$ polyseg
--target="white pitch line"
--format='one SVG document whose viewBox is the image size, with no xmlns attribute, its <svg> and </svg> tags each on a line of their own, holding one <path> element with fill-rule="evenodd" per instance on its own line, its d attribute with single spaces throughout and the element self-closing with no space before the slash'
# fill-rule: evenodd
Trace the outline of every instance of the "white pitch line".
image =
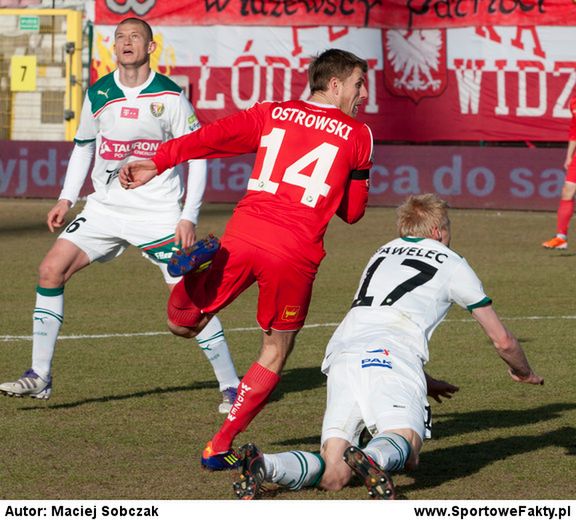
<svg viewBox="0 0 576 520">
<path fill-rule="evenodd" d="M 58 337 L 59 340 L 96 339 L 121 338 L 126 337 L 159 336 L 172 335 L 167 331 L 155 331 L 151 332 L 119 333 L 108 334 L 64 335 Z M 527 316 L 523 317 L 514 317 L 500 318 L 504 321 L 528 321 L 551 320 L 575 320 L 576 316 Z M 0 335 L 0 342 L 32 341 L 33 336 Z M 249 332 L 262 330 L 260 327 L 241 327 L 237 328 L 226 328 L 224 332 Z M 340 323 L 318 323 L 312 324 L 304 325 L 304 329 L 322 328 L 329 327 L 337 327 Z M 469 322 L 476 321 L 468 317 L 467 319 L 446 319 L 444 323 Z"/>
</svg>

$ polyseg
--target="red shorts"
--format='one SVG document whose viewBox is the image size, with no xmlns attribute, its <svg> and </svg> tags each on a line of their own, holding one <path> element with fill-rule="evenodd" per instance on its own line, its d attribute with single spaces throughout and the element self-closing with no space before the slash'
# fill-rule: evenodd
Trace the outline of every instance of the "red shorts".
<svg viewBox="0 0 576 520">
<path fill-rule="evenodd" d="M 223 235 L 222 246 L 215 256 L 211 266 L 208 270 L 198 274 L 186 275 L 174 288 L 168 301 L 168 318 L 175 325 L 193 328 L 201 319 L 203 314 L 215 314 L 233 301 L 246 289 L 257 281 L 259 292 L 257 311 L 257 322 L 264 331 L 272 329 L 283 331 L 299 330 L 303 325 L 308 311 L 315 274 L 300 271 L 289 261 L 235 237 Z"/>
</svg>

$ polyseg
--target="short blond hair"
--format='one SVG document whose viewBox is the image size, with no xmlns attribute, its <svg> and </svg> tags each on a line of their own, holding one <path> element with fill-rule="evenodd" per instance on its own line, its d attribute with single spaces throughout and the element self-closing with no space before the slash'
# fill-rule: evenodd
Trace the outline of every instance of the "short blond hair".
<svg viewBox="0 0 576 520">
<path fill-rule="evenodd" d="M 450 221 L 448 215 L 448 206 L 447 202 L 439 198 L 436 194 L 429 193 L 418 195 L 412 195 L 403 203 L 397 209 L 397 230 L 400 237 L 411 237 L 434 238 L 433 231 L 436 227 L 438 230 L 449 229 L 450 225 Z"/>
</svg>

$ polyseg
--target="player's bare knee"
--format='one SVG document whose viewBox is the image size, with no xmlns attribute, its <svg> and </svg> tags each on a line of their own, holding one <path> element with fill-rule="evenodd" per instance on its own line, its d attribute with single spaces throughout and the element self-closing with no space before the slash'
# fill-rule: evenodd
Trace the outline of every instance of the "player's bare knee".
<svg viewBox="0 0 576 520">
<path fill-rule="evenodd" d="M 194 329 L 187 327 L 177 325 L 168 320 L 167 322 L 169 330 L 175 335 L 186 338 L 193 338 L 198 334 Z"/>
<path fill-rule="evenodd" d="M 52 262 L 48 259 L 44 259 L 40 265 L 38 269 L 38 277 L 39 285 L 46 288 L 57 287 L 64 285 L 64 273 Z"/>
</svg>

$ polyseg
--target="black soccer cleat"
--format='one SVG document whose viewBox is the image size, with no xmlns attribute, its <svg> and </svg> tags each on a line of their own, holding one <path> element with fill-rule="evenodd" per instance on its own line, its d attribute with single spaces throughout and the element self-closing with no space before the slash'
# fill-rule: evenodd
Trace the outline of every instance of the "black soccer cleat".
<svg viewBox="0 0 576 520">
<path fill-rule="evenodd" d="M 392 500 L 396 498 L 396 494 L 394 485 L 389 474 L 377 464 L 360 449 L 351 445 L 344 451 L 343 459 L 353 471 L 357 475 L 363 480 L 366 487 L 371 498 L 383 500 Z"/>
<path fill-rule="evenodd" d="M 245 500 L 252 500 L 258 497 L 261 487 L 265 479 L 265 467 L 262 452 L 252 443 L 242 446 L 239 451 L 240 457 L 240 467 L 241 473 L 238 481 L 233 483 L 233 488 L 238 499 Z"/>
</svg>

